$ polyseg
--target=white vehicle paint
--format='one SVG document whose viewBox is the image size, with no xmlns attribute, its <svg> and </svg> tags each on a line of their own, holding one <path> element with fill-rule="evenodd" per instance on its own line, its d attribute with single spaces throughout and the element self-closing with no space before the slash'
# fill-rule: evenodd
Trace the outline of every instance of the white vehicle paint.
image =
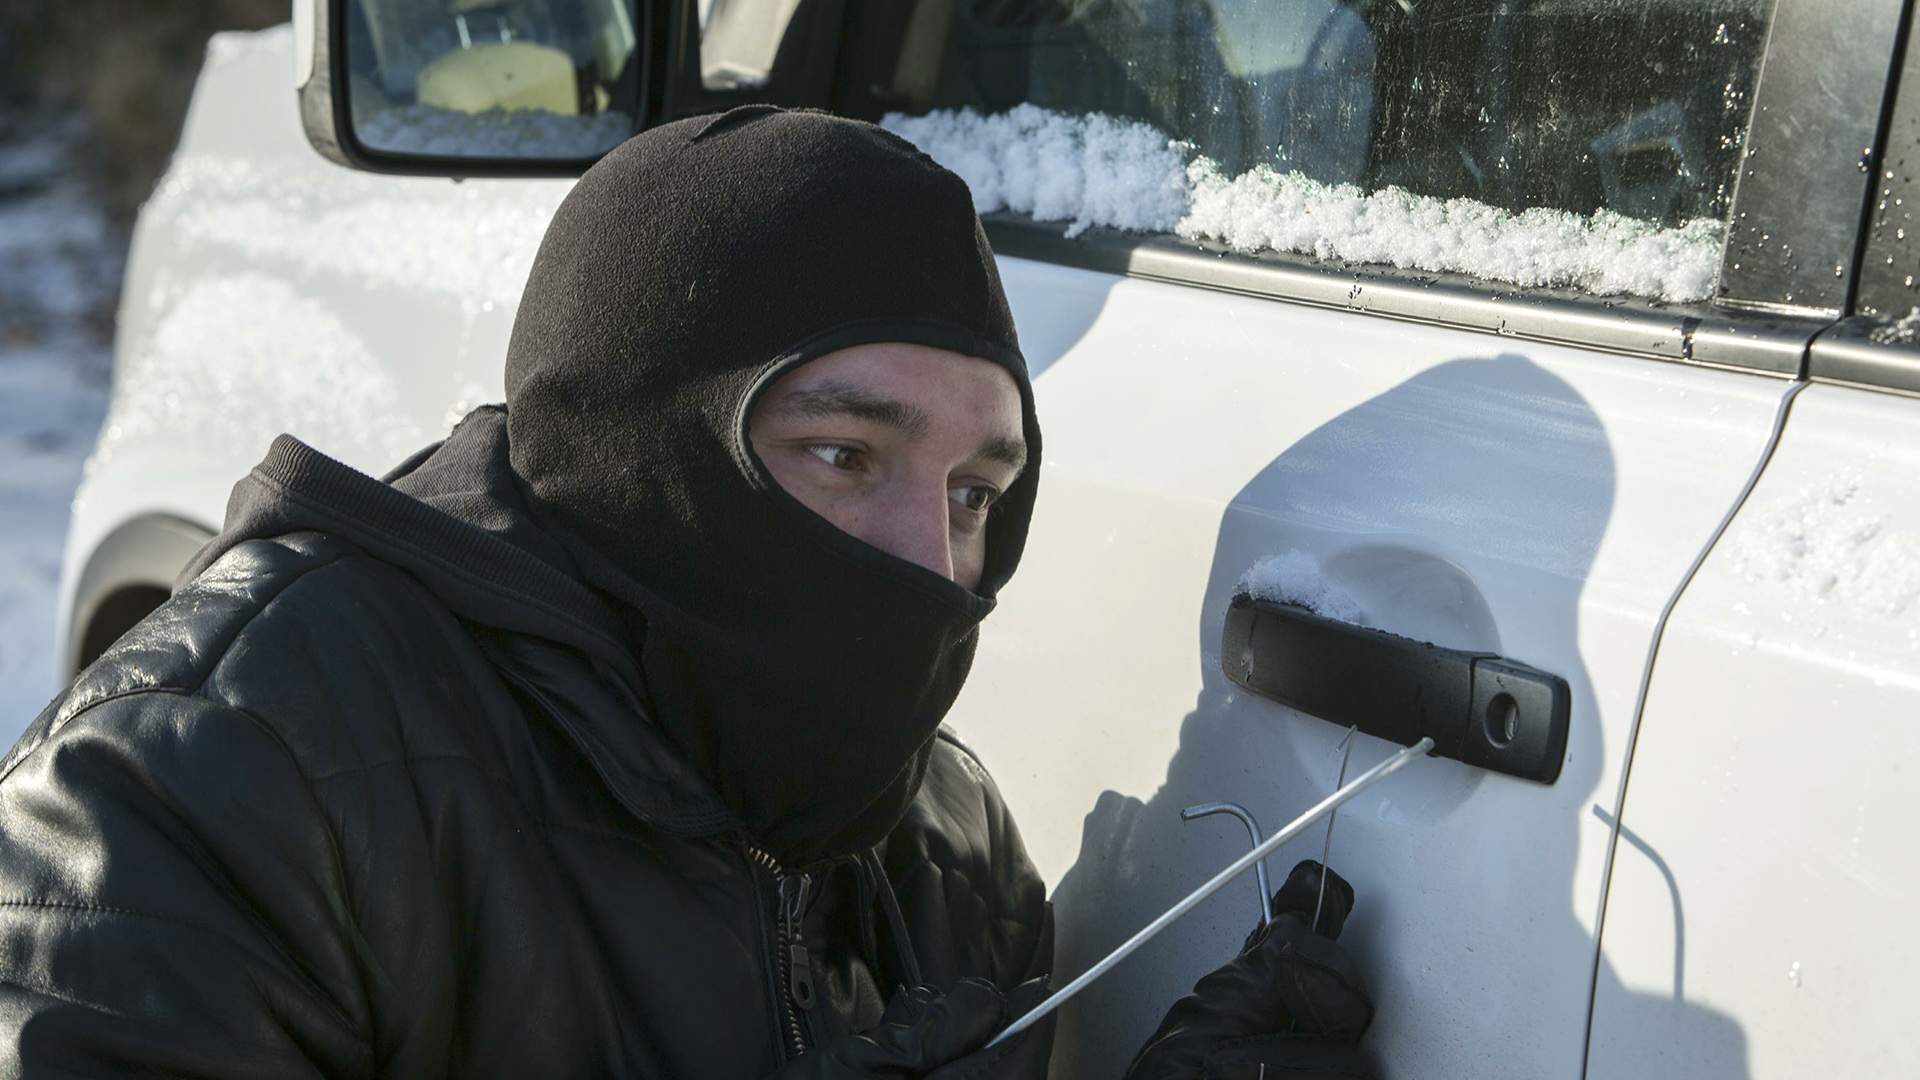
<svg viewBox="0 0 1920 1080">
<path fill-rule="evenodd" d="M 1594 1006 L 1593 1076 L 1920 1076 L 1920 1035 L 1911 1018 L 1920 941 L 1911 928 L 1920 860 L 1912 829 L 1920 814 L 1920 547 L 1920 402 L 1841 387 L 1813 386 L 1794 400 L 1784 437 L 1745 508 L 1688 589 L 1666 630 L 1635 752 L 1603 931 L 1604 973 Z"/>
<path fill-rule="evenodd" d="M 1787 378 L 1665 361 L 1756 337 L 1748 322 L 1606 346 L 1626 334 L 1598 304 L 1567 318 L 1581 349 L 1491 332 L 1506 319 L 1476 314 L 1478 333 L 1403 309 L 1377 318 L 1339 265 L 1295 272 L 1349 297 L 1319 306 L 1159 280 L 1129 255 L 1133 277 L 1003 254 L 1000 264 L 1032 368 L 1049 453 L 1026 563 L 991 621 L 953 722 L 993 767 L 1057 901 L 1060 975 L 1074 974 L 1244 848 L 1231 823 L 1179 821 L 1183 805 L 1233 798 L 1277 826 L 1332 787 L 1340 728 L 1249 695 L 1223 677 L 1218 651 L 1224 609 L 1242 577 L 1271 556 L 1298 557 L 1374 626 L 1444 645 L 1492 651 L 1566 677 L 1574 694 L 1570 743 L 1558 782 L 1543 786 L 1440 759 L 1420 762 L 1342 812 L 1331 861 L 1354 881 L 1361 900 L 1346 939 L 1372 980 L 1381 1011 L 1367 1042 L 1389 1077 L 1794 1076 L 1852 1053 L 1858 1075 L 1911 1072 L 1916 1052 L 1896 1010 L 1915 941 L 1895 905 L 1920 886 L 1920 870 L 1897 830 L 1915 808 L 1895 779 L 1914 749 L 1913 543 L 1916 402 L 1888 394 L 1820 387 L 1805 391 L 1752 498 L 1740 497 L 1768 449 Z M 284 429 L 373 474 L 499 391 L 505 343 L 533 249 L 569 181 L 381 177 L 327 165 L 305 141 L 287 82 L 293 33 L 222 37 L 210 51 L 177 157 L 139 223 L 121 313 L 116 400 L 75 506 L 63 583 L 63 644 L 90 561 L 129 524 L 160 515 L 217 527 L 228 488 Z M 1175 996 L 1235 949 L 1254 916 L 1244 889 L 1228 888 L 1063 1013 L 1055 1076 L 1113 1077 Z M 1685 897 L 1685 984 L 1674 993 L 1674 889 Z M 1380 761 L 1392 748 L 1362 736 L 1351 770 Z M 1276 872 L 1319 852 L 1317 837 L 1274 859 Z"/>
<path fill-rule="evenodd" d="M 304 139 L 288 82 L 290 28 L 215 37 L 188 113 L 179 149 L 137 222 L 118 321 L 114 401 L 75 501 L 62 580 L 60 647 L 67 654 L 75 598 L 89 553 L 127 524 L 162 514 L 217 529 L 229 489 L 280 431 L 293 431 L 327 453 L 375 475 L 450 427 L 453 419 L 477 404 L 501 399 L 504 343 L 538 240 L 570 181 L 481 181 L 371 176 L 327 164 Z"/>
<path fill-rule="evenodd" d="M 1218 655 L 1224 609 L 1243 573 L 1266 555 L 1307 552 L 1384 629 L 1450 646 L 1496 652 L 1567 677 L 1575 694 L 1568 761 L 1549 787 L 1435 759 L 1408 769 L 1342 813 L 1333 858 L 1361 897 L 1348 940 L 1382 1001 L 1370 1042 L 1391 1076 L 1578 1077 L 1608 826 L 1587 810 L 1613 801 L 1656 618 L 1758 462 L 1785 382 L 1504 340 L 1015 260 L 1002 261 L 1048 438 L 1046 471 L 1022 572 L 1003 594 L 952 722 L 992 767 L 1056 896 L 1059 970 L 1076 973 L 1245 848 L 1231 824 L 1180 821 L 1181 807 L 1224 798 L 1244 803 L 1270 826 L 1286 821 L 1331 791 L 1342 729 L 1250 696 L 1225 680 Z M 1056 1064 L 1067 1077 L 1115 1077 L 1173 999 L 1234 951 L 1256 913 L 1241 889 L 1217 895 L 1065 1010 Z M 1320 851 L 1317 834 L 1274 856 L 1274 874 Z M 1362 735 L 1351 768 L 1376 764 L 1393 748 Z"/>
</svg>

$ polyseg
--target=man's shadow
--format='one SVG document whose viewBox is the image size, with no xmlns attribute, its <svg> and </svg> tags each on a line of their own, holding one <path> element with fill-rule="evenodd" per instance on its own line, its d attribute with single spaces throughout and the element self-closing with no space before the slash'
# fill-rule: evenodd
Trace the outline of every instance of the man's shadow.
<svg viewBox="0 0 1920 1080">
<path fill-rule="evenodd" d="M 1501 1061 L 1550 1061 L 1554 1077 L 1580 1074 L 1595 953 L 1591 928 L 1598 873 L 1575 874 L 1596 803 L 1611 810 L 1613 790 L 1597 791 L 1605 754 L 1619 755 L 1626 725 L 1613 717 L 1614 745 L 1605 745 L 1579 646 L 1579 599 L 1614 503 L 1614 459 L 1599 417 L 1570 385 L 1522 356 L 1509 354 L 1443 363 L 1336 417 L 1293 444 L 1245 484 L 1223 514 L 1199 624 L 1200 690 L 1160 789 L 1145 803 L 1107 790 L 1085 818 L 1080 854 L 1053 894 L 1059 924 L 1055 982 L 1076 975 L 1247 848 L 1244 829 L 1219 817 L 1183 823 L 1181 808 L 1218 799 L 1245 803 L 1270 831 L 1292 819 L 1333 789 L 1343 728 L 1258 698 L 1228 681 L 1218 662 L 1223 615 L 1244 573 L 1262 557 L 1297 549 L 1312 556 L 1382 629 L 1452 647 L 1483 650 L 1539 666 L 1568 680 L 1573 704 L 1567 759 L 1555 785 L 1536 785 L 1438 758 L 1419 761 L 1347 806 L 1336 824 L 1330 863 L 1354 883 L 1359 900 L 1342 940 L 1368 975 L 1381 1011 L 1367 1042 L 1386 1075 L 1409 1080 L 1448 1075 L 1472 1059 L 1474 1074 L 1501 1072 Z M 1053 1071 L 1060 1077 L 1116 1078 L 1174 999 L 1236 950 L 1258 913 L 1250 874 L 1221 891 L 1085 992 L 1062 1016 Z M 1745 1038 L 1734 1020 L 1680 1000 L 1684 942 L 1676 887 L 1676 985 L 1672 997 L 1623 993 L 1608 970 L 1598 976 L 1626 1018 L 1641 1009 L 1689 1009 L 1689 1026 L 1708 1057 L 1745 1073 Z M 1325 829 L 1316 826 L 1268 859 L 1276 884 L 1298 859 L 1319 857 Z M 1385 759 L 1397 746 L 1356 735 L 1348 778 Z"/>
</svg>

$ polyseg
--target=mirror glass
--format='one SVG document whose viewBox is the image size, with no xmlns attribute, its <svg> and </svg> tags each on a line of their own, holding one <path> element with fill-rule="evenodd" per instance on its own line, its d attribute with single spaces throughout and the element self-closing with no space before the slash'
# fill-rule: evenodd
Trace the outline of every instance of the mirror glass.
<svg viewBox="0 0 1920 1080">
<path fill-rule="evenodd" d="M 766 89 L 783 42 L 802 0 L 699 0 L 697 11 L 700 21 L 700 66 L 703 88 L 714 91 L 757 91 Z"/>
<path fill-rule="evenodd" d="M 348 50 L 349 98 L 354 135 L 365 148 L 387 154 L 559 161 L 598 157 L 631 135 L 638 94 L 640 60 L 630 0 L 349 0 L 345 38 Z"/>
</svg>

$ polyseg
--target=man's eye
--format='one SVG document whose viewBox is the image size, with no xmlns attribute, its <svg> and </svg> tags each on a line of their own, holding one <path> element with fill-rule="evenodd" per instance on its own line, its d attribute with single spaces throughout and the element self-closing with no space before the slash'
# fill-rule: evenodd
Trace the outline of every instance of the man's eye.
<svg viewBox="0 0 1920 1080">
<path fill-rule="evenodd" d="M 815 444 L 804 447 L 808 452 L 813 454 L 834 468 L 849 471 L 857 470 L 864 465 L 864 451 L 859 448 L 836 444 Z"/>
<path fill-rule="evenodd" d="M 1000 492 L 989 486 L 976 485 L 952 489 L 954 500 L 973 512 L 985 512 L 999 496 Z"/>
</svg>

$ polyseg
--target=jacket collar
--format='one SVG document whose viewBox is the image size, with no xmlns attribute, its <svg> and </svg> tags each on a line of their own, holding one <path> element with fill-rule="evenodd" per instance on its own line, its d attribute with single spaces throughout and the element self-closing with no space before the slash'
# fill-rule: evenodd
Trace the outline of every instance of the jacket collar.
<svg viewBox="0 0 1920 1080">
<path fill-rule="evenodd" d="M 304 531 L 320 531 L 410 573 L 465 623 L 504 677 L 516 683 L 576 743 L 620 803 L 644 823 L 681 836 L 742 831 L 732 812 L 662 733 L 637 688 L 643 684 L 620 618 L 579 578 L 571 560 L 531 514 L 508 463 L 504 411 L 484 406 L 464 419 L 444 442 L 427 447 L 380 480 L 368 476 L 284 434 L 231 494 L 225 530 L 197 554 L 180 577 L 183 585 L 240 542 Z"/>
</svg>

